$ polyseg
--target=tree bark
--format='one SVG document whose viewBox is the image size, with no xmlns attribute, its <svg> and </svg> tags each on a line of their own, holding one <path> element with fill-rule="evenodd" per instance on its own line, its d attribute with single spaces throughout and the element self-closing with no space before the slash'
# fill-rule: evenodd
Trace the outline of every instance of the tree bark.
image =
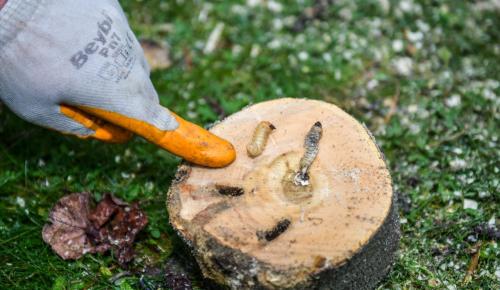
<svg viewBox="0 0 500 290">
<path fill-rule="evenodd" d="M 391 178 L 383 156 L 369 131 L 352 117 L 334 105 L 319 101 L 299 99 L 279 99 L 254 105 L 234 114 L 212 128 L 212 132 L 232 142 L 238 154 L 235 162 L 226 168 L 211 169 L 185 164 L 180 167 L 170 190 L 167 204 L 172 225 L 192 249 L 205 277 L 233 289 L 369 289 L 374 287 L 391 268 L 399 240 L 399 222 Z M 308 186 L 294 183 L 305 150 L 304 139 L 315 122 L 321 122 L 323 136 L 319 141 L 319 152 L 308 172 Z M 246 150 L 256 127 L 260 121 L 269 121 L 275 128 L 270 134 L 267 144 L 262 154 L 254 158 L 248 156 Z"/>
</svg>

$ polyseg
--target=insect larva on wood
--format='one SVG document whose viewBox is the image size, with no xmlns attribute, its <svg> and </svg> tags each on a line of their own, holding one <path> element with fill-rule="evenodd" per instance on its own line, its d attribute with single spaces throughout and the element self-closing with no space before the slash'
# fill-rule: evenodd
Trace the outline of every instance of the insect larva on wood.
<svg viewBox="0 0 500 290">
<path fill-rule="evenodd" d="M 280 235 L 287 230 L 291 223 L 291 221 L 287 219 L 281 219 L 271 230 L 261 231 L 257 231 L 256 234 L 259 240 L 263 240 L 264 239 L 267 241 L 271 241 L 275 239 Z"/>
<path fill-rule="evenodd" d="M 319 142 L 322 136 L 322 125 L 320 122 L 316 122 L 312 127 L 307 134 L 305 138 L 304 144 L 305 152 L 303 156 L 300 161 L 299 170 L 294 179 L 295 185 L 305 186 L 309 185 L 309 176 L 308 172 L 310 167 L 314 161 L 319 151 Z"/>
<path fill-rule="evenodd" d="M 276 129 L 274 125 L 267 121 L 261 121 L 257 126 L 254 131 L 251 141 L 246 147 L 248 155 L 252 158 L 254 158 L 262 154 L 264 150 L 269 136 L 272 130 Z"/>
<path fill-rule="evenodd" d="M 219 194 L 229 196 L 234 196 L 232 197 L 243 195 L 244 193 L 244 189 L 240 187 L 230 186 L 218 185 L 218 184 L 215 186 Z"/>
</svg>

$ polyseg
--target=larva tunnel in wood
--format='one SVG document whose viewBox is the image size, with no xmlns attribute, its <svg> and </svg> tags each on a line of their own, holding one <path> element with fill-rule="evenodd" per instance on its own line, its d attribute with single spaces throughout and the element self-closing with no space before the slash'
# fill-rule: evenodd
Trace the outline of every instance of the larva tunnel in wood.
<svg viewBox="0 0 500 290">
<path fill-rule="evenodd" d="M 210 130 L 232 143 L 237 151 L 237 159 L 227 168 L 211 169 L 184 164 L 180 167 L 170 190 L 167 202 L 171 224 L 190 247 L 205 277 L 233 289 L 369 289 L 374 287 L 391 268 L 399 240 L 399 224 L 391 178 L 382 154 L 367 129 L 349 115 L 334 105 L 319 101 L 299 99 L 279 99 L 251 106 L 229 117 Z M 252 138 L 254 130 L 261 121 L 268 121 L 275 127 L 260 155 L 251 158 L 247 153 L 247 146 Z M 307 182 L 296 182 L 300 176 L 307 176 Z"/>
</svg>

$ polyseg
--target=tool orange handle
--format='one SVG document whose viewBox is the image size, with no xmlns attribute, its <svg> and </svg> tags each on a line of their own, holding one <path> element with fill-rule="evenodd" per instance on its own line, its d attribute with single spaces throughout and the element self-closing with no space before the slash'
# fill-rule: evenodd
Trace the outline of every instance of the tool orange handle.
<svg viewBox="0 0 500 290">
<path fill-rule="evenodd" d="M 204 166 L 217 168 L 226 166 L 233 162 L 236 157 L 235 149 L 231 143 L 213 134 L 197 125 L 183 119 L 174 113 L 170 112 L 176 119 L 179 125 L 177 129 L 170 131 L 163 131 L 146 122 L 130 118 L 117 113 L 95 108 L 83 106 L 78 106 L 79 109 L 89 114 L 126 129 L 140 136 L 172 153 L 181 157 L 193 163 Z"/>
<path fill-rule="evenodd" d="M 89 136 L 78 136 L 81 138 L 89 138 L 89 137 L 97 139 L 101 141 L 112 143 L 122 143 L 126 142 L 132 138 L 133 133 L 122 128 L 109 123 L 87 114 L 78 109 L 68 106 L 64 105 L 60 105 L 60 112 L 64 115 L 72 119 L 81 124 L 85 127 L 94 131 L 95 133 Z"/>
</svg>

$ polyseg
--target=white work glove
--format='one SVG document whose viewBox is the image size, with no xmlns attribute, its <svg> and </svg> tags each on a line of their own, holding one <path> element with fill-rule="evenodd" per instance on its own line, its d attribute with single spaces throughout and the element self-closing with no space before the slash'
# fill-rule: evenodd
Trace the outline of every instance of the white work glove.
<svg viewBox="0 0 500 290">
<path fill-rule="evenodd" d="M 176 128 L 178 124 L 165 108 L 159 105 L 158 96 L 149 79 L 149 70 L 141 48 L 130 28 L 123 12 L 117 1 L 113 0 L 9 0 L 0 12 L 0 96 L 6 105 L 21 117 L 35 124 L 63 132 L 83 136 L 91 136 L 96 132 L 60 112 L 60 105 L 92 107 L 116 113 L 149 123 L 161 130 L 171 130 Z"/>
<path fill-rule="evenodd" d="M 227 142 L 180 118 L 160 105 L 158 96 L 149 78 L 149 69 L 139 43 L 129 27 L 125 14 L 116 0 L 9 0 L 0 11 L 0 99 L 13 111 L 24 119 L 41 126 L 85 138 L 92 137 L 105 141 L 116 142 L 126 141 L 134 133 L 140 135 L 161 147 L 196 163 L 211 166 L 222 166 L 231 162 L 230 158 L 220 156 L 214 151 L 229 149 L 234 153 L 232 146 Z"/>
</svg>

